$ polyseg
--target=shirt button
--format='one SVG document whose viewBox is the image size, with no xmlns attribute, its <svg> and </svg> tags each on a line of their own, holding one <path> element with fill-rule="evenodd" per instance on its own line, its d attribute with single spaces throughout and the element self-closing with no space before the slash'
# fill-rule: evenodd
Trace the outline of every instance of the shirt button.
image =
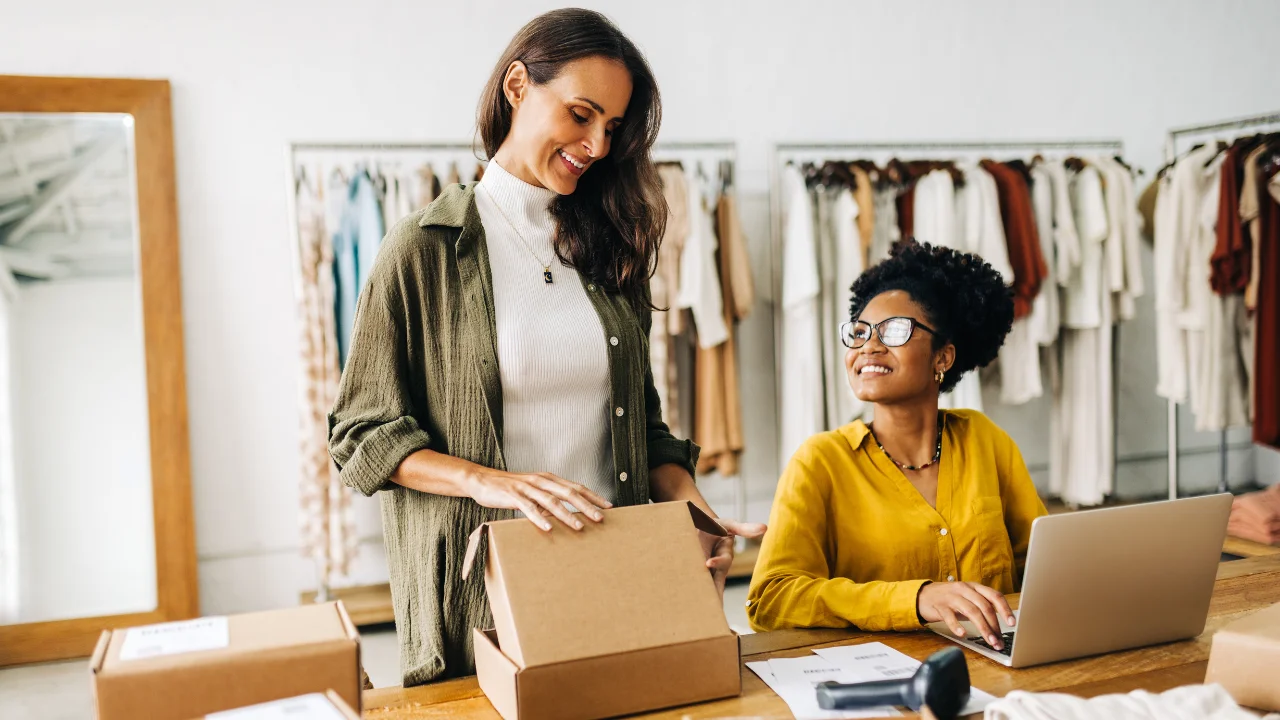
<svg viewBox="0 0 1280 720">
<path fill-rule="evenodd" d="M 947 579 L 948 582 L 954 582 L 955 579 L 954 576 L 950 575 L 948 575 L 946 579 Z"/>
<path fill-rule="evenodd" d="M 942 528 L 940 531 L 940 535 L 945 536 L 948 534 L 948 530 L 946 528 Z"/>
<path fill-rule="evenodd" d="M 588 286 L 588 290 L 594 292 L 596 288 L 597 287 L 593 284 L 589 284 Z"/>
<path fill-rule="evenodd" d="M 609 341 L 611 346 L 617 346 L 619 342 L 618 338 L 616 336 L 614 337 L 610 337 Z"/>
<path fill-rule="evenodd" d="M 626 482 L 628 478 L 628 473 L 624 471 L 620 473 L 619 478 L 622 482 Z"/>
<path fill-rule="evenodd" d="M 624 414 L 624 409 L 620 407 L 619 407 L 615 409 L 615 415 L 621 418 Z"/>
</svg>

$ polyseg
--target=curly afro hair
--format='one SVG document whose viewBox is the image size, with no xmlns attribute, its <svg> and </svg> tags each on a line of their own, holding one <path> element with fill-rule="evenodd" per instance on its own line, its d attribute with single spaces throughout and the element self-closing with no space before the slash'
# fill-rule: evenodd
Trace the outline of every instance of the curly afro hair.
<svg viewBox="0 0 1280 720">
<path fill-rule="evenodd" d="M 905 291 L 926 313 L 925 321 L 939 332 L 934 336 L 934 350 L 941 349 L 948 341 L 955 345 L 955 360 L 941 387 L 941 393 L 951 390 L 963 375 L 976 368 L 983 367 L 995 359 L 1011 327 L 1014 315 L 1012 290 L 1005 285 L 1001 275 L 979 256 L 909 240 L 895 245 L 888 259 L 865 271 L 851 286 L 850 319 L 857 319 L 870 301 L 882 293 L 895 290 Z"/>
</svg>

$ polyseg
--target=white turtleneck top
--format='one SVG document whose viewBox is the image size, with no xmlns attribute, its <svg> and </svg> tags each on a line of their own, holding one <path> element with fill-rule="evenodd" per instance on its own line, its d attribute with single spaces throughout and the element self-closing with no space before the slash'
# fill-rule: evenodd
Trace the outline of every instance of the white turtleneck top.
<svg viewBox="0 0 1280 720">
<path fill-rule="evenodd" d="M 616 502 L 613 477 L 608 350 L 609 340 L 576 270 L 560 264 L 553 247 L 555 224 L 549 209 L 556 193 L 521 181 L 491 160 L 475 193 L 478 212 L 484 228 L 493 282 L 498 358 L 503 400 L 503 450 L 509 472 L 547 472 L 584 485 L 611 502 Z M 550 265 L 553 283 L 544 282 L 543 265 Z"/>
</svg>

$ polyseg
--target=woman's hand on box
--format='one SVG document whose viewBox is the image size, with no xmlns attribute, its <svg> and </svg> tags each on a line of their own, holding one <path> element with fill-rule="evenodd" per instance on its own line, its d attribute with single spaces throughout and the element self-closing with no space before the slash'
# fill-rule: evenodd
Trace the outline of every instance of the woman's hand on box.
<svg viewBox="0 0 1280 720">
<path fill-rule="evenodd" d="M 722 519 L 716 520 L 730 535 L 718 539 L 712 549 L 711 555 L 707 561 L 706 565 L 712 572 L 717 589 L 722 596 L 727 576 L 734 557 L 734 541 L 737 536 L 753 539 L 761 539 L 767 530 L 767 525 L 756 523 L 744 523 L 732 520 Z"/>
</svg>

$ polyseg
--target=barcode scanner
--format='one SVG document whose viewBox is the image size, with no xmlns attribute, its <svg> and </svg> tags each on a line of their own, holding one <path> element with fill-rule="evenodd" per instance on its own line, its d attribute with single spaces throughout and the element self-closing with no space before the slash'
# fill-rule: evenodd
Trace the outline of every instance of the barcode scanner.
<svg viewBox="0 0 1280 720">
<path fill-rule="evenodd" d="M 970 695 L 970 679 L 963 650 L 952 647 L 935 653 L 922 664 L 911 678 L 848 684 L 827 681 L 816 686 L 817 700 L 821 709 L 847 709 L 886 706 L 904 706 L 916 712 L 926 705 L 939 720 L 952 720 L 968 702 Z"/>
</svg>

